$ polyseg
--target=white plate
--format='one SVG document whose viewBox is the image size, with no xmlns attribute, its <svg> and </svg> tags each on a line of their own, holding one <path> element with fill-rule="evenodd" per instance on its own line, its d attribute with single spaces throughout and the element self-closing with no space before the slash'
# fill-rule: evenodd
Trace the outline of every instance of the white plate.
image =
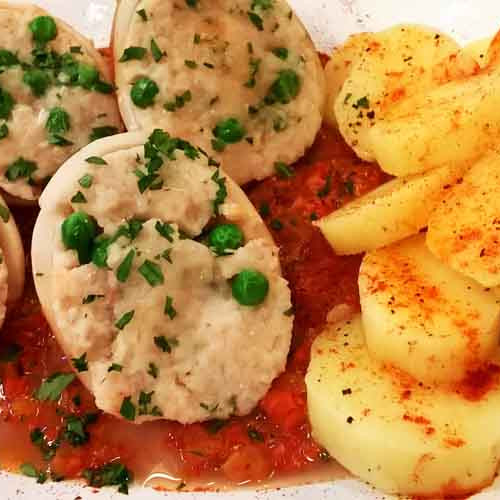
<svg viewBox="0 0 500 500">
<path fill-rule="evenodd" d="M 289 0 L 308 28 L 318 47 L 324 51 L 342 41 L 351 33 L 362 31 L 374 31 L 402 22 L 427 24 L 450 34 L 462 43 L 492 35 L 500 26 L 500 1 L 493 0 Z M 290 500 L 376 500 L 387 498 L 357 480 L 353 479 L 296 488 L 289 488 L 278 491 L 256 491 L 242 490 L 231 493 L 178 493 L 157 493 L 148 488 L 135 487 L 128 498 L 135 500 L 152 500 L 161 498 L 171 500 Z M 80 32 L 93 39 L 98 47 L 104 47 L 108 44 L 116 0 L 33 0 L 38 4 L 75 26 Z M 103 500 L 123 500 L 127 498 L 111 489 L 95 490 L 70 483 L 51 483 L 41 486 L 22 476 L 0 473 L 0 499 L 5 500 Z M 475 496 L 475 500 L 491 500 L 500 498 L 500 483 Z M 11 0 L 12 3 L 27 3 L 21 0 Z"/>
</svg>

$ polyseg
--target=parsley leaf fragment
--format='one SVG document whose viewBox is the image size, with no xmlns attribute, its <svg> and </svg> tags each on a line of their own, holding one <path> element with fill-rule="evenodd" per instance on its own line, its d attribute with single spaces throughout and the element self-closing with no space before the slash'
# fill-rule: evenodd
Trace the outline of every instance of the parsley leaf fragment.
<svg viewBox="0 0 500 500">
<path fill-rule="evenodd" d="M 48 377 L 35 392 L 34 397 L 41 401 L 57 401 L 60 397 L 62 393 L 73 381 L 76 376 L 72 373 L 63 373 L 57 372 Z"/>
</svg>

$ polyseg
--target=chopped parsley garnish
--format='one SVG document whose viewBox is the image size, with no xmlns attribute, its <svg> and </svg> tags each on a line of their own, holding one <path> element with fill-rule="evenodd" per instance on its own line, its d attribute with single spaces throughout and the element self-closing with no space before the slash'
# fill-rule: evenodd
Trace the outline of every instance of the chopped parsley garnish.
<svg viewBox="0 0 500 500">
<path fill-rule="evenodd" d="M 34 395 L 37 400 L 44 401 L 57 401 L 60 397 L 62 393 L 73 381 L 76 376 L 72 373 L 54 373 L 46 379 L 36 391 Z"/>
<path fill-rule="evenodd" d="M 84 160 L 88 163 L 96 165 L 107 165 L 107 163 L 103 158 L 95 156 L 92 156 Z"/>
<path fill-rule="evenodd" d="M 105 486 L 111 486 L 115 485 L 119 486 L 118 490 L 120 493 L 127 494 L 129 485 L 132 480 L 132 474 L 124 465 L 117 461 L 106 464 L 100 468 L 87 469 L 83 472 L 83 476 L 87 481 L 89 486 L 99 488 Z M 135 407 L 134 409 L 134 418 L 128 420 L 135 420 Z"/>
<path fill-rule="evenodd" d="M 55 455 L 60 444 L 60 440 L 58 439 L 50 443 L 48 441 L 44 433 L 41 429 L 37 427 L 30 432 L 30 439 L 34 446 L 38 447 L 45 460 L 51 460 Z"/>
<path fill-rule="evenodd" d="M 254 88 L 256 84 L 256 77 L 260 69 L 261 61 L 262 63 L 261 59 L 254 59 L 252 56 L 249 61 L 249 70 L 250 68 L 249 79 L 245 82 L 244 86 L 248 88 Z"/>
<path fill-rule="evenodd" d="M 69 140 L 58 134 L 51 134 L 48 139 L 48 143 L 52 145 L 55 145 L 63 147 L 73 145 L 73 142 Z"/>
<path fill-rule="evenodd" d="M 66 426 L 62 437 L 74 447 L 81 446 L 90 440 L 90 435 L 87 430 L 87 426 L 97 421 L 98 415 L 97 413 L 89 413 L 91 414 L 84 415 L 80 417 L 79 416 L 71 415 L 65 418 Z"/>
<path fill-rule="evenodd" d="M 358 108 L 369 109 L 370 105 L 369 100 L 367 96 L 365 96 L 357 100 L 357 102 L 353 104 L 353 108 L 358 109 Z"/>
<path fill-rule="evenodd" d="M 135 13 L 141 17 L 141 18 L 143 22 L 146 22 L 148 19 L 147 13 L 146 13 L 145 9 L 141 9 Z"/>
<path fill-rule="evenodd" d="M 21 157 L 9 165 L 5 173 L 5 176 L 9 182 L 13 182 L 21 178 L 31 179 L 32 174 L 36 171 L 38 167 L 36 163 L 31 161 L 26 160 Z"/>
<path fill-rule="evenodd" d="M 329 195 L 331 191 L 332 179 L 332 174 L 328 174 L 328 176 L 326 177 L 324 186 L 319 190 L 318 189 L 317 196 L 320 198 L 324 198 Z"/>
<path fill-rule="evenodd" d="M 278 219 L 274 219 L 270 221 L 270 226 L 273 230 L 278 231 L 282 230 L 284 226 L 282 222 Z"/>
<path fill-rule="evenodd" d="M 47 475 L 46 472 L 40 471 L 37 470 L 32 464 L 28 463 L 24 463 L 20 466 L 20 470 L 21 474 L 25 475 L 25 476 L 37 479 L 37 483 L 41 484 L 45 483 L 47 479 Z"/>
<path fill-rule="evenodd" d="M 117 134 L 118 132 L 118 128 L 113 126 L 103 126 L 99 127 L 93 128 L 91 133 L 89 136 L 89 141 L 92 142 L 99 139 Z"/>
<path fill-rule="evenodd" d="M 92 259 L 92 249 L 97 231 L 97 224 L 93 218 L 83 211 L 71 213 L 64 221 L 61 228 L 61 235 L 65 248 L 77 251 L 80 265 L 88 264 Z"/>
<path fill-rule="evenodd" d="M 344 182 L 344 186 L 346 193 L 350 195 L 354 195 L 355 193 L 355 186 L 353 181 L 351 180 L 353 179 L 348 179 L 348 180 Z"/>
<path fill-rule="evenodd" d="M 195 44 L 199 44 L 201 41 L 201 36 L 197 33 L 196 32 L 193 38 L 193 43 Z"/>
<path fill-rule="evenodd" d="M 138 271 L 149 284 L 154 287 L 163 283 L 164 281 L 164 277 L 160 266 L 157 264 L 147 259 L 146 259 L 142 265 L 138 269 Z"/>
<path fill-rule="evenodd" d="M 136 416 L 136 408 L 134 404 L 133 404 L 131 400 L 131 396 L 127 396 L 129 397 L 124 398 L 120 409 L 120 414 L 126 419 L 132 421 L 134 421 Z"/>
<path fill-rule="evenodd" d="M 152 406 L 152 398 L 154 391 L 147 393 L 141 390 L 139 397 L 138 403 L 139 407 L 139 416 L 143 415 L 162 416 L 163 414 L 158 406 Z"/>
<path fill-rule="evenodd" d="M 259 214 L 264 218 L 269 216 L 271 212 L 270 210 L 270 206 L 267 202 L 263 202 L 260 206 L 259 209 Z"/>
<path fill-rule="evenodd" d="M 204 426 L 208 433 L 214 435 L 216 434 L 228 424 L 228 421 L 227 421 L 220 419 L 216 419 L 208 421 L 204 425 Z"/>
<path fill-rule="evenodd" d="M 156 379 L 158 378 L 159 370 L 155 363 L 150 362 L 149 364 L 147 373 L 153 378 Z"/>
<path fill-rule="evenodd" d="M 132 46 L 125 49 L 120 59 L 119 58 L 119 62 L 126 62 L 132 60 L 142 60 L 145 56 L 147 52 L 147 51 L 144 47 Z"/>
<path fill-rule="evenodd" d="M 286 164 L 283 162 L 276 162 L 274 166 L 275 166 L 275 170 L 278 176 L 283 179 L 288 179 L 294 176 L 296 174 L 295 173 L 292 168 L 291 168 Z"/>
<path fill-rule="evenodd" d="M 1 204 L 0 205 L 0 219 L 5 223 L 7 223 L 10 219 L 10 210 L 5 205 Z"/>
<path fill-rule="evenodd" d="M 78 181 L 81 187 L 86 189 L 90 188 L 93 182 L 93 176 L 89 174 L 86 174 L 80 178 L 79 181 Z"/>
<path fill-rule="evenodd" d="M 258 31 L 262 31 L 264 30 L 263 21 L 262 17 L 255 13 L 256 12 L 249 11 L 247 14 L 249 19 L 252 23 L 257 29 Z"/>
<path fill-rule="evenodd" d="M 191 69 L 196 69 L 198 65 L 196 62 L 197 61 L 189 60 L 185 60 L 184 62 L 186 67 L 190 68 Z"/>
<path fill-rule="evenodd" d="M 253 0 L 251 7 L 251 10 L 254 10 L 258 8 L 262 10 L 268 10 L 272 8 L 273 8 L 273 0 Z"/>
<path fill-rule="evenodd" d="M 157 44 L 157 43 L 153 37 L 151 40 L 150 47 L 152 55 L 153 58 L 155 62 L 159 62 L 166 54 L 165 52 L 161 50 Z"/>
<path fill-rule="evenodd" d="M 172 235 L 176 234 L 174 229 L 170 224 L 166 223 L 162 223 L 158 220 L 155 225 L 155 229 L 162 237 L 166 239 L 170 242 L 173 242 L 173 238 Z"/>
<path fill-rule="evenodd" d="M 127 238 L 131 240 L 131 241 L 135 240 L 140 233 L 143 229 L 144 222 L 140 220 L 132 218 L 128 220 L 125 224 L 120 225 L 118 229 L 112 239 L 112 243 L 122 237 L 122 236 Z"/>
<path fill-rule="evenodd" d="M 168 112 L 173 112 L 183 107 L 192 100 L 192 94 L 190 90 L 186 90 L 185 92 L 179 95 L 176 95 L 174 99 L 170 101 L 167 101 L 164 105 L 165 110 L 170 111 Z"/>
<path fill-rule="evenodd" d="M 105 295 L 90 294 L 83 298 L 82 303 L 84 305 L 86 305 L 92 303 L 97 299 L 105 297 L 103 296 Z"/>
<path fill-rule="evenodd" d="M 283 47 L 277 47 L 272 50 L 272 53 L 277 57 L 282 60 L 287 60 L 288 58 L 289 52 L 287 48 Z"/>
<path fill-rule="evenodd" d="M 252 441 L 259 442 L 264 442 L 264 436 L 256 429 L 252 427 L 248 427 L 247 433 L 249 437 Z"/>
<path fill-rule="evenodd" d="M 9 129 L 6 123 L 3 123 L 0 127 L 0 140 L 3 139 L 7 137 L 9 133 Z"/>
<path fill-rule="evenodd" d="M 18 65 L 20 62 L 17 56 L 12 52 L 8 50 L 4 49 L 0 49 L 0 68 L 6 68 Z"/>
<path fill-rule="evenodd" d="M 112 363 L 108 369 L 107 371 L 110 372 L 122 372 L 123 368 L 123 366 L 119 364 L 115 363 Z"/>
<path fill-rule="evenodd" d="M 70 199 L 71 203 L 79 204 L 80 203 L 87 203 L 87 199 L 86 198 L 81 191 L 79 191 Z"/>
<path fill-rule="evenodd" d="M 210 179 L 218 185 L 218 189 L 215 200 L 213 202 L 214 211 L 214 215 L 218 216 L 220 211 L 220 205 L 224 204 L 228 194 L 226 186 L 226 178 L 220 176 L 220 171 L 218 168 L 215 172 Z"/>
<path fill-rule="evenodd" d="M 166 249 L 163 253 L 162 251 L 161 257 L 171 264 L 172 264 L 171 254 L 172 250 L 170 247 L 169 249 Z"/>
<path fill-rule="evenodd" d="M 177 339 L 168 339 L 164 336 L 156 336 L 158 337 L 154 337 L 154 343 L 162 352 L 169 353 L 169 355 L 172 351 L 172 348 L 177 347 L 179 343 Z"/>
<path fill-rule="evenodd" d="M 116 274 L 117 280 L 123 283 L 127 281 L 131 271 L 132 265 L 135 255 L 135 250 L 131 249 L 117 269 Z"/>
<path fill-rule="evenodd" d="M 136 311 L 132 310 L 127 312 L 120 317 L 118 321 L 116 321 L 115 326 L 117 329 L 122 330 L 131 322 L 134 316 L 135 312 Z"/>
<path fill-rule="evenodd" d="M 78 54 L 82 55 L 83 54 L 81 46 L 71 46 L 70 48 L 70 52 L 76 54 Z"/>
<path fill-rule="evenodd" d="M 49 116 L 46 123 L 45 127 L 49 134 L 63 134 L 69 131 L 70 127 L 70 116 L 67 111 L 60 107 L 53 107 L 49 112 Z"/>
<path fill-rule="evenodd" d="M 9 92 L 0 87 L 0 119 L 8 119 L 15 104 L 15 100 Z"/>
<path fill-rule="evenodd" d="M 83 372 L 88 371 L 88 367 L 87 354 L 85 351 L 79 358 L 72 358 L 72 362 L 75 369 L 79 372 Z"/>
<path fill-rule="evenodd" d="M 199 0 L 184 0 L 186 1 L 186 5 L 191 8 L 196 8 L 198 4 Z"/>
<path fill-rule="evenodd" d="M 173 306 L 173 301 L 172 297 L 168 296 L 167 295 L 164 310 L 164 314 L 169 316 L 170 319 L 174 319 L 176 317 L 177 313 L 176 309 Z"/>
</svg>

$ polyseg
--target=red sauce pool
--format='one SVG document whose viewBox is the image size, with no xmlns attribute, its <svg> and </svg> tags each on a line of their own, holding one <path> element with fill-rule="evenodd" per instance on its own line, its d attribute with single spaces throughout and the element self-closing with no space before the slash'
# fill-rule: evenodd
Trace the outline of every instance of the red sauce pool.
<svg viewBox="0 0 500 500">
<path fill-rule="evenodd" d="M 55 372 L 71 370 L 70 364 L 60 349 L 41 312 L 31 281 L 27 284 L 24 299 L 9 315 L 0 336 L 0 464 L 16 472 L 22 463 L 28 462 L 56 477 L 79 478 L 85 469 L 97 467 L 117 458 L 130 469 L 138 479 L 144 479 L 153 471 L 165 472 L 190 486 L 197 484 L 205 477 L 217 477 L 223 482 L 238 483 L 267 480 L 271 477 L 282 478 L 292 474 L 299 479 L 319 467 L 329 456 L 312 440 L 307 419 L 304 377 L 308 365 L 311 342 L 325 324 L 328 312 L 339 303 L 358 307 L 357 276 L 361 257 L 338 257 L 312 223 L 313 219 L 323 216 L 383 182 L 385 177 L 376 166 L 359 161 L 335 131 L 323 127 L 312 149 L 294 168 L 295 175 L 287 180 L 275 177 L 248 187 L 247 191 L 252 201 L 262 214 L 280 248 L 283 271 L 291 286 L 295 315 L 293 343 L 286 372 L 277 379 L 269 392 L 252 414 L 243 418 L 234 418 L 226 423 L 216 422 L 186 426 L 170 422 L 158 422 L 137 426 L 103 414 L 87 428 L 91 439 L 78 447 L 63 439 L 51 460 L 44 457 L 39 445 L 33 444 L 29 433 L 38 428 L 45 434 L 45 447 L 58 438 L 64 430 L 69 415 L 81 416 L 97 411 L 91 394 L 76 380 L 67 388 L 58 402 L 41 402 L 32 397 L 42 380 Z M 27 253 L 36 210 L 18 209 L 13 212 L 22 231 Z M 14 344 L 20 348 L 18 356 L 6 356 Z"/>
</svg>

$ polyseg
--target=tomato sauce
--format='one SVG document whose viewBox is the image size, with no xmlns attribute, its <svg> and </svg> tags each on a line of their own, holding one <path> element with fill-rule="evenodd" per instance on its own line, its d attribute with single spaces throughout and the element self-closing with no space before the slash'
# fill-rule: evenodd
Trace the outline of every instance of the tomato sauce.
<svg viewBox="0 0 500 500">
<path fill-rule="evenodd" d="M 40 402 L 32 395 L 44 379 L 55 372 L 70 372 L 70 364 L 59 347 L 41 311 L 32 283 L 29 279 L 23 301 L 9 313 L 0 337 L 0 463 L 16 472 L 22 463 L 28 462 L 54 479 L 81 477 L 86 469 L 99 467 L 113 460 L 119 460 L 133 472 L 136 478 L 144 480 L 152 472 L 168 473 L 178 486 L 188 488 L 204 477 L 217 477 L 226 482 L 238 484 L 311 471 L 330 458 L 312 439 L 307 416 L 304 376 L 309 362 L 311 342 L 325 324 L 328 312 L 340 303 L 359 308 L 357 281 L 360 257 L 338 257 L 312 222 L 382 183 L 386 178 L 376 166 L 359 161 L 336 132 L 323 126 L 313 147 L 285 178 L 275 177 L 247 187 L 248 195 L 262 215 L 278 244 L 283 272 L 291 286 L 295 317 L 292 348 L 287 369 L 275 382 L 256 410 L 246 417 L 186 426 L 170 422 L 156 422 L 137 426 L 98 412 L 91 394 L 75 379 L 57 402 Z M 64 439 L 69 418 L 98 413 L 96 421 L 86 426 L 88 440 L 82 444 Z M 27 253 L 36 212 L 32 209 L 13 209 L 14 215 L 22 231 Z M 42 440 L 33 440 L 34 432 L 42 431 Z M 27 258 L 28 276 L 31 272 Z"/>
</svg>

